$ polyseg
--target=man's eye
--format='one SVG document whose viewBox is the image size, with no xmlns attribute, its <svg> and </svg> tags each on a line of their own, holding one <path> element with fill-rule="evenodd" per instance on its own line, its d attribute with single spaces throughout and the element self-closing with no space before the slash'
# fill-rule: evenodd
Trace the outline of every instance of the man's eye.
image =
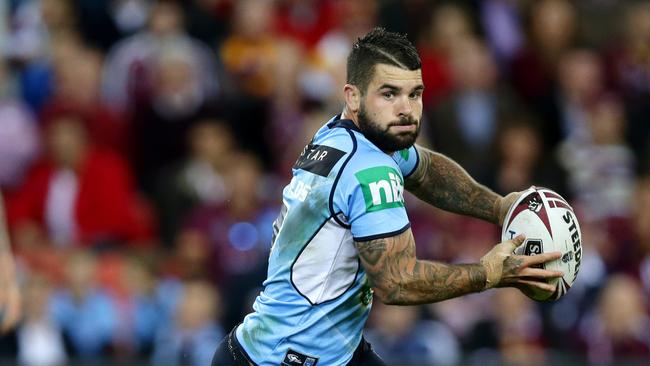
<svg viewBox="0 0 650 366">
<path fill-rule="evenodd" d="M 387 99 L 392 99 L 390 98 L 394 97 L 394 93 L 392 92 L 384 92 L 382 95 Z"/>
<path fill-rule="evenodd" d="M 408 96 L 412 99 L 419 99 L 417 98 L 421 97 L 422 93 L 420 92 L 415 92 L 413 93 L 412 93 Z"/>
</svg>

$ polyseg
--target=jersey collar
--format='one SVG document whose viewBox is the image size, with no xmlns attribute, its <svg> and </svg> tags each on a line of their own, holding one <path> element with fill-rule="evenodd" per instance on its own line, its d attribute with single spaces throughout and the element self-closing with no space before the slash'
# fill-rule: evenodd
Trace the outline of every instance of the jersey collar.
<svg viewBox="0 0 650 366">
<path fill-rule="evenodd" d="M 340 127 L 353 130 L 362 133 L 362 132 L 358 127 L 352 120 L 348 119 L 341 119 L 341 114 L 337 114 L 327 125 L 330 129 L 338 127 Z"/>
</svg>

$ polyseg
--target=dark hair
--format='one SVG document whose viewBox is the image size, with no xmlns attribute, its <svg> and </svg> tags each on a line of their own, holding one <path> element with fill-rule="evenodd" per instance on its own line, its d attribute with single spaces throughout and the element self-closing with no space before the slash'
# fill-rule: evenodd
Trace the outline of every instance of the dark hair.
<svg viewBox="0 0 650 366">
<path fill-rule="evenodd" d="M 384 28 L 377 27 L 356 41 L 347 60 L 347 83 L 355 85 L 364 93 L 374 73 L 374 66 L 377 64 L 385 64 L 395 66 L 403 69 L 416 70 L 421 68 L 421 62 L 417 50 L 404 34 L 386 31 Z"/>
</svg>

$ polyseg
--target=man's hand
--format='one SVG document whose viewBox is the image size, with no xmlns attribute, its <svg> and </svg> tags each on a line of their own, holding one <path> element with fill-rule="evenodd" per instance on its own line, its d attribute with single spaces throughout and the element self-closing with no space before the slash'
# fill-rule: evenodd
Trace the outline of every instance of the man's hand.
<svg viewBox="0 0 650 366">
<path fill-rule="evenodd" d="M 9 241 L 9 236 L 5 218 L 3 198 L 0 192 L 0 311 L 2 314 L 0 321 L 0 332 L 4 333 L 13 328 L 21 318 L 21 298 L 16 277 L 14 261 Z"/>
<path fill-rule="evenodd" d="M 499 220 L 498 222 L 500 226 L 503 226 L 505 218 L 510 208 L 523 192 L 512 192 L 504 197 L 500 198 L 497 205 L 498 211 L 497 213 Z"/>
<path fill-rule="evenodd" d="M 515 255 L 513 251 L 524 242 L 525 238 L 522 234 L 513 239 L 506 241 L 497 245 L 481 259 L 480 263 L 485 267 L 487 278 L 485 289 L 496 287 L 520 287 L 524 286 L 536 288 L 545 291 L 554 291 L 554 287 L 545 281 L 552 278 L 562 277 L 564 273 L 557 271 L 552 271 L 533 267 L 537 265 L 558 259 L 562 256 L 560 252 L 543 253 L 538 255 L 530 256 Z"/>
</svg>

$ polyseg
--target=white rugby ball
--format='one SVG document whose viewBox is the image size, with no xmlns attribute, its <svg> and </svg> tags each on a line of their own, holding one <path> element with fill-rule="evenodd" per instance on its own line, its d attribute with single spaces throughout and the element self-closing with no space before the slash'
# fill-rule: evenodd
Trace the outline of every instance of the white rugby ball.
<svg viewBox="0 0 650 366">
<path fill-rule="evenodd" d="M 526 292 L 526 295 L 535 300 L 542 301 L 554 301 L 565 295 L 575 281 L 580 268 L 582 253 L 582 240 L 580 228 L 577 218 L 572 208 L 565 199 L 555 192 L 549 189 L 533 186 L 522 193 L 510 208 L 504 220 L 504 224 L 502 228 L 502 241 L 510 240 L 520 234 L 524 234 L 526 238 L 523 244 L 515 249 L 515 253 L 521 255 L 531 255 L 558 251 L 562 253 L 562 258 L 544 264 L 544 269 L 563 271 L 564 277 L 550 280 L 548 282 L 555 285 L 555 291 L 551 293 L 535 289 Z"/>
</svg>

